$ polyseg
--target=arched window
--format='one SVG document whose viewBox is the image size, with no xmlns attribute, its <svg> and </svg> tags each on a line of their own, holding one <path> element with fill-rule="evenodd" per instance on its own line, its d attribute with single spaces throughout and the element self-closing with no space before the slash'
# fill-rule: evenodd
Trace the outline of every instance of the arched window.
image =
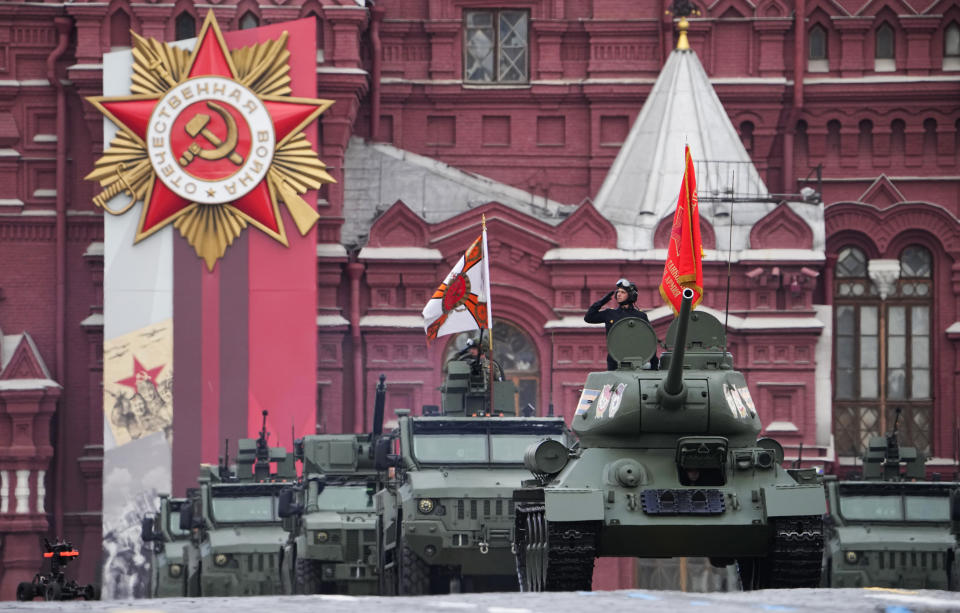
<svg viewBox="0 0 960 613">
<path fill-rule="evenodd" d="M 535 408 L 535 415 L 547 415 L 547 407 L 541 405 L 539 399 L 540 377 L 540 368 L 537 349 L 531 338 L 515 324 L 495 317 L 493 324 L 493 352 L 495 360 L 503 370 L 505 379 L 513 382 L 517 389 L 515 412 L 519 415 L 528 404 Z M 455 336 L 448 345 L 444 353 L 444 365 L 466 346 L 467 339 L 473 338 L 476 342 L 478 332 L 464 332 Z M 488 331 L 484 331 L 485 338 Z"/>
<path fill-rule="evenodd" d="M 810 29 L 809 40 L 809 50 L 808 59 L 813 60 L 822 60 L 827 59 L 827 38 L 825 29 L 819 25 L 815 25 Z"/>
<path fill-rule="evenodd" d="M 194 16 L 187 11 L 183 11 L 175 18 L 175 40 L 182 40 L 192 38 L 196 36 L 196 22 Z"/>
<path fill-rule="evenodd" d="M 944 32 L 944 47 L 943 70 L 960 70 L 960 24 L 954 21 L 949 24 Z"/>
<path fill-rule="evenodd" d="M 743 121 L 740 126 L 740 134 L 741 140 L 748 154 L 752 155 L 753 151 L 754 139 L 753 135 L 754 133 L 754 124 L 749 121 Z"/>
<path fill-rule="evenodd" d="M 960 26 L 955 21 L 946 28 L 944 36 L 944 57 L 960 57 Z"/>
<path fill-rule="evenodd" d="M 239 27 L 241 30 L 246 29 L 252 29 L 260 26 L 260 21 L 258 17 L 253 13 L 249 11 L 245 12 L 239 22 Z"/>
<path fill-rule="evenodd" d="M 815 25 L 809 30 L 808 45 L 808 71 L 813 72 L 825 72 L 829 70 L 828 59 L 828 47 L 826 30 L 821 25 Z"/>
<path fill-rule="evenodd" d="M 110 18 L 110 44 L 112 49 L 119 48 L 129 48 L 131 44 L 131 22 L 129 14 L 125 11 L 121 9 L 114 12 Z"/>
<path fill-rule="evenodd" d="M 875 33 L 875 71 L 882 72 L 894 71 L 896 69 L 895 62 L 895 37 L 893 28 L 887 23 L 883 23 L 877 29 Z"/>
<path fill-rule="evenodd" d="M 856 247 L 849 246 L 840 250 L 836 263 L 834 288 L 835 338 L 834 432 L 838 455 L 860 456 L 870 436 L 878 436 L 893 429 L 898 407 L 902 412 L 899 427 L 901 444 L 916 446 L 921 453 L 930 455 L 932 413 L 931 386 L 930 324 L 932 301 L 932 256 L 923 246 L 909 246 L 899 256 L 900 275 L 886 298 L 882 298 L 871 275 L 871 267 L 864 253 Z"/>
</svg>

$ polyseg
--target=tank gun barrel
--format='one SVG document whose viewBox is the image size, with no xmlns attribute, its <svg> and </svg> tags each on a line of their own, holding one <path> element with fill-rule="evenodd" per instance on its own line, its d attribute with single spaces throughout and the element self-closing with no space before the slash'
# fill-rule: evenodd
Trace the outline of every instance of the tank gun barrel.
<svg viewBox="0 0 960 613">
<path fill-rule="evenodd" d="M 686 339 L 689 322 L 689 318 L 694 292 L 688 288 L 684 288 L 682 295 L 682 300 L 678 316 L 678 322 L 676 336 L 673 351 L 671 356 L 669 369 L 662 388 L 667 397 L 676 397 L 682 394 L 683 388 L 683 370 Z"/>
</svg>

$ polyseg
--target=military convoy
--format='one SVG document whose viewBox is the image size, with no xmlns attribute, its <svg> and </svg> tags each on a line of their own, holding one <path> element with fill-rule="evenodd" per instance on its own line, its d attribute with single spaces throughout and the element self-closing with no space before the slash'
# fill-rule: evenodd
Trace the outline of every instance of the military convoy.
<svg viewBox="0 0 960 613">
<path fill-rule="evenodd" d="M 601 556 L 657 557 L 708 556 L 715 565 L 737 564 L 743 589 L 814 587 L 819 583 L 823 548 L 822 517 L 825 507 L 822 479 L 814 469 L 782 469 L 783 448 L 771 439 L 757 439 L 761 425 L 742 374 L 733 370 L 722 324 L 710 314 L 691 312 L 692 290 L 684 291 L 681 311 L 668 330 L 661 366 L 666 372 L 641 369 L 655 353 L 657 338 L 647 321 L 626 317 L 608 331 L 608 351 L 620 366 L 617 370 L 589 374 L 571 425 L 579 438 L 579 448 L 568 449 L 555 440 L 543 441 L 526 452 L 525 463 L 535 478 L 513 494 L 516 505 L 516 562 L 523 591 L 591 590 L 594 559 Z"/>
<path fill-rule="evenodd" d="M 825 556 L 823 584 L 828 587 L 885 587 L 915 589 L 960 590 L 960 547 L 956 538 L 960 532 L 960 483 L 926 480 L 925 460 L 914 447 L 900 446 L 897 429 L 899 409 L 893 431 L 884 436 L 871 437 L 863 457 L 862 480 L 839 480 L 835 477 L 827 477 L 826 488 L 829 510 L 825 521 L 828 545 Z"/>
<path fill-rule="evenodd" d="M 643 368 L 656 353 L 657 337 L 648 323 L 633 317 L 616 322 L 608 334 L 608 350 L 620 367 L 588 375 L 570 430 L 561 418 L 513 418 L 515 389 L 509 381 L 494 382 L 481 358 L 447 364 L 441 413 L 416 416 L 398 408 L 396 429 L 382 434 L 385 382 L 380 376 L 371 434 L 310 435 L 296 441 L 293 453 L 266 447 L 266 437 L 241 441 L 237 472 L 205 466 L 196 493 L 160 512 L 156 541 L 163 544 L 168 578 L 158 579 L 157 596 L 176 593 L 176 572 L 183 572 L 186 595 L 217 595 L 317 593 L 407 595 L 490 590 L 591 590 L 594 560 L 602 555 L 646 558 L 707 557 L 714 566 L 735 566 L 744 590 L 817 586 L 824 576 L 829 585 L 876 585 L 885 576 L 898 586 L 958 588 L 957 536 L 960 520 L 957 485 L 880 477 L 906 465 L 906 478 L 917 475 L 910 449 L 900 447 L 894 463 L 889 440 L 870 444 L 863 482 L 827 481 L 829 544 L 824 573 L 824 479 L 816 469 L 783 468 L 784 450 L 775 440 L 758 437 L 762 427 L 743 375 L 733 369 L 722 324 L 710 314 L 691 312 L 691 294 L 685 291 L 681 312 L 668 330 L 660 371 Z M 910 547 L 897 545 L 897 527 L 910 524 Z M 189 538 L 180 563 L 170 552 L 186 534 Z M 172 531 L 170 521 L 178 506 L 181 531 Z M 920 568 L 939 578 L 920 582 Z M 302 461 L 302 477 L 296 479 L 295 460 Z"/>
</svg>

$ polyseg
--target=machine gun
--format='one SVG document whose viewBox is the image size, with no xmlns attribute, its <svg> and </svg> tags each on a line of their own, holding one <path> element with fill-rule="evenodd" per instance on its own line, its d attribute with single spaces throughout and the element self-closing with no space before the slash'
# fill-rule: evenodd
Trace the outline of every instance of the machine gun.
<svg viewBox="0 0 960 613">
<path fill-rule="evenodd" d="M 892 431 L 882 436 L 871 437 L 863 457 L 863 478 L 869 480 L 897 481 L 908 480 L 923 480 L 925 476 L 925 458 L 919 453 L 915 447 L 901 446 L 899 442 L 899 426 L 902 410 L 898 406 Z"/>
<path fill-rule="evenodd" d="M 18 585 L 16 596 L 18 601 L 31 601 L 38 597 L 46 601 L 74 600 L 80 598 L 87 600 L 99 600 L 99 589 L 91 583 L 81 587 L 74 579 L 67 580 L 64 575 L 63 568 L 78 557 L 79 553 L 68 540 L 57 540 L 53 543 L 44 537 L 44 550 L 43 557 L 50 560 L 50 571 L 45 574 L 36 574 L 32 582 L 22 582 Z"/>
</svg>

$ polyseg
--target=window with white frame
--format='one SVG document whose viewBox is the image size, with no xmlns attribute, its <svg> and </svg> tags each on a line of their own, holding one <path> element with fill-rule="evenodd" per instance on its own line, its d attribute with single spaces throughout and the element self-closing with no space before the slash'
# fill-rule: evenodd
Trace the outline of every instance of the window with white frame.
<svg viewBox="0 0 960 613">
<path fill-rule="evenodd" d="M 467 10 L 464 16 L 464 81 L 471 83 L 499 83 L 508 84 L 529 82 L 529 14 L 526 10 L 500 10 Z"/>
</svg>

